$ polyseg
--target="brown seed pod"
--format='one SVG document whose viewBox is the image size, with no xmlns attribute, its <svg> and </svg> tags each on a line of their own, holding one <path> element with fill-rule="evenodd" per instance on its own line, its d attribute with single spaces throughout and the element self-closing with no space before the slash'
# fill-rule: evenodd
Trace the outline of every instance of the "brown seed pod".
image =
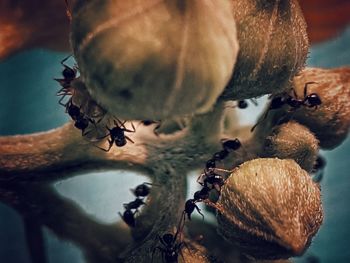
<svg viewBox="0 0 350 263">
<path fill-rule="evenodd" d="M 333 149 L 342 143 L 346 138 L 349 132 L 350 124 L 350 67 L 346 67 L 342 68 L 330 69 L 310 68 L 306 68 L 293 80 L 294 88 L 299 98 L 304 98 L 304 87 L 306 82 L 316 82 L 308 85 L 307 94 L 317 93 L 323 103 L 316 110 L 312 108 L 302 107 L 294 113 L 292 113 L 293 118 L 309 128 L 316 136 L 320 142 L 320 147 L 324 149 Z"/>
<path fill-rule="evenodd" d="M 95 0 L 93 1 L 78 1 L 73 11 L 72 29 L 71 40 L 82 77 L 94 99 L 110 112 L 124 119 L 161 119 L 195 113 L 201 113 L 210 110 L 230 78 L 238 51 L 235 24 L 231 11 L 232 7 L 229 1 L 223 0 L 196 0 L 192 1 L 176 0 L 147 0 L 143 1 L 133 0 L 127 1 Z"/>
<path fill-rule="evenodd" d="M 250 98 L 266 94 L 279 92 L 285 89 L 287 84 L 304 65 L 309 47 L 306 31 L 306 25 L 297 0 L 258 0 L 231 0 L 233 7 L 233 12 L 237 25 L 237 31 L 240 48 L 234 71 L 231 79 L 223 94 L 224 99 L 241 99 Z"/>
<path fill-rule="evenodd" d="M 323 220 L 323 214 L 319 187 L 311 179 L 307 172 L 292 160 L 282 160 L 275 158 L 267 158 L 248 161 L 236 168 L 226 181 L 222 189 L 220 198 L 218 202 L 218 213 L 217 217 L 219 225 L 218 230 L 225 238 L 239 247 L 243 253 L 259 259 L 272 259 L 287 258 L 302 254 L 310 244 L 312 238 L 318 230 Z"/>
<path fill-rule="evenodd" d="M 263 149 L 262 156 L 265 157 L 277 157 L 280 159 L 292 159 L 298 163 L 301 167 L 303 169 L 309 172 L 313 169 L 314 164 L 317 158 L 318 150 L 318 141 L 314 134 L 306 127 L 294 121 L 291 121 L 280 126 L 275 127 L 271 135 L 266 138 Z"/>
</svg>

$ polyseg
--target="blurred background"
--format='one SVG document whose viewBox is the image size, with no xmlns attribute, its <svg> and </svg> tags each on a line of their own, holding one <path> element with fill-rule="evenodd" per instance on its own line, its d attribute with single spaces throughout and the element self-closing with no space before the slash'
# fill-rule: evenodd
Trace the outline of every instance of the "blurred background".
<svg viewBox="0 0 350 263">
<path fill-rule="evenodd" d="M 0 136 L 22 134 L 44 131 L 58 127 L 67 122 L 68 118 L 64 111 L 63 107 L 58 105 L 56 93 L 60 86 L 52 79 L 60 76 L 62 69 L 60 62 L 68 53 L 35 48 L 28 50 L 24 50 L 1 61 L 0 70 Z M 325 213 L 325 221 L 307 253 L 301 258 L 294 259 L 295 262 L 307 262 L 306 257 L 315 256 L 322 262 L 350 262 L 350 207 L 347 202 L 350 198 L 350 182 L 349 178 L 350 164 L 350 141 L 348 138 L 341 146 L 332 151 L 322 152 L 327 160 L 322 186 L 322 197 Z M 130 172 L 114 171 L 113 172 L 93 173 L 68 179 L 55 183 L 55 187 L 60 194 L 67 197 L 75 202 L 92 217 L 104 223 L 110 223 L 119 220 L 118 211 L 123 211 L 122 204 L 133 199 L 129 189 L 148 179 Z M 309 26 L 309 34 L 313 44 L 307 62 L 308 66 L 331 68 L 350 64 L 350 27 L 345 26 L 349 20 L 350 1 L 335 1 L 304 1 L 303 6 Z M 31 263 L 26 244 L 23 220 L 16 211 L 0 202 L 0 263 Z M 74 244 L 58 238 L 46 228 L 44 234 L 44 242 L 47 250 L 48 262 L 52 263 L 67 262 L 85 263 L 82 252 Z M 241 110 L 242 123 L 246 124 L 255 122 L 257 107 L 252 106 L 245 110 Z M 195 185 L 193 178 L 189 177 L 189 192 L 193 193 Z M 257 108 L 261 111 L 263 105 L 262 101 Z M 2 34 L 0 26 L 0 43 Z"/>
</svg>

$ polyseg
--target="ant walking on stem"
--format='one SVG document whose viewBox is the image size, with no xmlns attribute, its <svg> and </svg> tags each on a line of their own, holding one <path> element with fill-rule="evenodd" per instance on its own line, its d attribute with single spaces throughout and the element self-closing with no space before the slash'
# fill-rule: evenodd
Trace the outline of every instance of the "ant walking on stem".
<svg viewBox="0 0 350 263">
<path fill-rule="evenodd" d="M 161 236 L 158 235 L 158 238 L 162 246 L 157 246 L 153 248 L 151 262 L 153 262 L 154 254 L 158 249 L 161 253 L 162 258 L 162 262 L 171 263 L 177 263 L 179 254 L 180 254 L 184 262 L 185 262 L 182 252 L 182 247 L 185 246 L 189 250 L 188 246 L 186 244 L 182 239 L 182 235 L 184 226 L 184 222 L 182 218 L 181 218 L 178 224 L 176 231 L 175 230 L 175 226 L 173 232 L 175 232 L 175 234 L 171 233 L 166 233 Z M 177 240 L 180 239 L 179 241 Z"/>
<path fill-rule="evenodd" d="M 102 137 L 101 137 L 97 139 L 102 139 L 107 137 L 109 136 L 110 137 L 108 140 L 109 145 L 107 149 L 102 148 L 98 146 L 95 146 L 98 148 L 106 152 L 108 152 L 114 144 L 118 147 L 123 147 L 129 140 L 132 144 L 133 143 L 135 142 L 127 136 L 126 137 L 125 132 L 129 132 L 132 133 L 136 132 L 135 126 L 134 126 L 132 122 L 131 123 L 132 130 L 126 128 L 125 123 L 128 121 L 121 121 L 117 118 L 115 118 L 114 122 L 114 126 L 111 130 L 107 125 L 106 128 L 109 132 L 109 133 Z"/>
<path fill-rule="evenodd" d="M 322 104 L 322 102 L 318 94 L 316 93 L 307 94 L 307 90 L 309 85 L 312 84 L 318 84 L 315 82 L 306 82 L 304 88 L 304 97 L 303 99 L 299 99 L 293 87 L 293 94 L 294 96 L 287 94 L 280 96 L 274 97 L 271 101 L 269 107 L 263 117 L 261 121 L 259 121 L 251 128 L 251 132 L 263 121 L 265 120 L 270 110 L 280 109 L 281 107 L 285 105 L 289 105 L 291 108 L 290 112 L 298 109 L 302 106 L 310 108 L 315 108 L 316 110 L 318 106 Z"/>
<path fill-rule="evenodd" d="M 119 211 L 120 216 L 126 224 L 132 227 L 135 227 L 136 223 L 135 219 L 135 215 L 138 211 L 138 208 L 142 206 L 147 204 L 144 202 L 144 198 L 149 195 L 151 188 L 147 185 L 156 185 L 154 184 L 145 182 L 135 187 L 137 188 L 131 190 L 131 192 L 136 196 L 135 200 L 128 203 L 124 203 L 123 206 L 126 209 L 122 215 Z M 136 209 L 133 213 L 132 209 Z"/>
</svg>

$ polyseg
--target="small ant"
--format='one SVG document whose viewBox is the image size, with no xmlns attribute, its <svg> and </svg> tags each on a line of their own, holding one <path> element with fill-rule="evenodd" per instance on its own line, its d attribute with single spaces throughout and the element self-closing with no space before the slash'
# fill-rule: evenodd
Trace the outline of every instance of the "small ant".
<svg viewBox="0 0 350 263">
<path fill-rule="evenodd" d="M 64 65 L 64 70 L 62 71 L 63 79 L 55 79 L 62 87 L 57 93 L 58 96 L 62 96 L 59 101 L 59 105 L 66 106 L 62 101 L 67 95 L 73 95 L 73 90 L 71 86 L 71 82 L 75 79 L 77 74 L 78 68 L 75 66 L 72 68 L 66 65 L 65 62 L 73 55 L 69 55 L 60 62 L 63 67 Z"/>
<path fill-rule="evenodd" d="M 71 100 L 69 100 L 69 101 L 66 105 L 66 112 L 69 114 L 73 121 L 75 121 L 74 126 L 80 130 L 82 131 L 82 136 L 86 135 L 86 133 L 84 133 L 85 130 L 88 126 L 90 122 L 92 123 L 94 122 L 90 119 L 84 116 L 83 112 L 82 114 L 79 107 L 73 104 Z"/>
<path fill-rule="evenodd" d="M 204 170 L 204 172 L 197 178 L 197 182 L 201 185 L 210 189 L 216 189 L 219 193 L 221 189 L 221 187 L 224 183 L 225 180 L 223 176 L 217 173 L 216 171 L 223 172 L 231 172 L 229 171 L 224 169 L 214 168 L 209 168 L 208 170 Z M 201 180 L 204 178 L 204 179 L 202 182 Z M 211 187 L 208 186 L 211 185 Z"/>
<path fill-rule="evenodd" d="M 118 213 L 125 223 L 131 227 L 135 227 L 136 224 L 134 215 L 135 215 L 137 211 L 133 212 L 132 213 L 131 209 L 126 209 L 122 215 L 120 212 Z"/>
<path fill-rule="evenodd" d="M 234 151 L 239 149 L 241 147 L 241 143 L 238 138 L 236 138 L 232 140 L 221 140 L 223 149 L 228 151 L 230 150 Z"/>
<path fill-rule="evenodd" d="M 196 203 L 201 201 L 193 199 L 188 199 L 185 204 L 185 208 L 183 212 L 183 218 L 185 221 L 185 216 L 187 213 L 188 220 L 191 220 L 191 215 L 194 211 L 196 209 L 198 213 L 202 216 L 202 217 L 204 221 L 204 216 L 201 212 L 201 210 L 196 204 Z"/>
<path fill-rule="evenodd" d="M 109 129 L 107 125 L 106 127 L 109 132 L 108 134 L 104 136 L 99 138 L 100 139 L 107 138 L 105 137 L 110 136 L 109 140 L 108 138 L 108 142 L 109 144 L 108 149 L 106 149 L 96 146 L 97 147 L 102 150 L 108 152 L 114 144 L 118 147 L 123 147 L 127 142 L 127 140 L 134 144 L 134 141 L 127 136 L 126 137 L 125 132 L 135 132 L 136 130 L 132 122 L 131 121 L 132 130 L 127 129 L 125 126 L 126 121 L 122 122 L 117 118 L 114 121 L 114 125 L 116 126 L 111 129 Z"/>
<path fill-rule="evenodd" d="M 306 82 L 304 88 L 304 98 L 302 99 L 298 99 L 298 98 L 294 88 L 293 91 L 294 96 L 288 95 L 290 94 L 285 94 L 281 96 L 274 97 L 271 101 L 269 107 L 264 115 L 262 120 L 261 121 L 265 120 L 270 110 L 273 110 L 278 109 L 285 105 L 289 105 L 294 111 L 302 106 L 310 108 L 315 108 L 316 110 L 318 106 L 322 104 L 322 102 L 318 94 L 316 93 L 307 94 L 307 91 L 308 85 L 312 84 L 316 84 L 316 82 Z M 260 122 L 259 120 L 251 129 L 252 132 Z"/>
<path fill-rule="evenodd" d="M 145 197 L 149 194 L 151 189 L 148 185 L 154 185 L 155 184 L 145 182 L 137 186 L 136 187 L 135 189 L 131 189 L 132 193 L 137 197 Z M 157 187 L 158 186 L 160 185 L 156 185 Z"/>
<path fill-rule="evenodd" d="M 213 154 L 213 157 L 206 162 L 206 170 L 210 169 L 211 168 L 215 168 L 216 166 L 216 161 L 221 161 L 225 159 L 229 154 L 229 151 L 233 151 L 237 150 L 241 147 L 241 143 L 238 138 L 231 140 L 221 140 L 222 144 L 223 150 L 217 152 Z"/>
<path fill-rule="evenodd" d="M 179 252 L 182 258 L 183 258 L 181 251 L 182 247 L 186 244 L 183 242 L 177 242 L 177 238 L 179 233 L 179 228 L 174 235 L 170 233 L 165 233 L 162 237 L 158 236 L 159 240 L 162 245 L 163 246 L 158 246 L 153 249 L 152 254 L 152 263 L 155 251 L 158 250 L 161 252 L 162 257 L 162 261 L 168 263 L 174 263 L 178 262 L 178 258 Z"/>
</svg>

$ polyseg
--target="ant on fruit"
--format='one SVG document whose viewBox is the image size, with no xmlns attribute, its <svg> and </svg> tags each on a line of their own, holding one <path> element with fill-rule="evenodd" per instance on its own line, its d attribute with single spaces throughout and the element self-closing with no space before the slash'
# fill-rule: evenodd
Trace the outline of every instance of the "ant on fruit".
<svg viewBox="0 0 350 263">
<path fill-rule="evenodd" d="M 73 55 L 69 55 L 60 62 L 61 64 L 64 68 L 63 72 L 62 70 L 63 79 L 54 79 L 63 87 L 57 92 L 57 96 L 62 96 L 59 101 L 59 105 L 66 106 L 62 101 L 67 95 L 73 95 L 73 89 L 71 86 L 71 82 L 77 77 L 77 73 L 78 69 L 76 65 L 72 68 L 66 65 L 65 62 Z"/>
<path fill-rule="evenodd" d="M 131 144 L 135 142 L 127 136 L 126 137 L 125 132 L 130 132 L 134 133 L 136 130 L 132 122 L 131 121 L 132 130 L 126 128 L 125 125 L 126 121 L 120 121 L 117 117 L 114 121 L 114 126 L 111 130 L 107 125 L 106 128 L 109 132 L 109 133 L 102 137 L 101 137 L 97 139 L 102 139 L 107 137 L 109 136 L 110 137 L 108 140 L 109 145 L 107 149 L 102 148 L 98 146 L 95 146 L 98 148 L 104 151 L 108 152 L 114 144 L 118 147 L 122 147 L 127 144 L 127 140 L 131 142 Z"/>
<path fill-rule="evenodd" d="M 183 259 L 184 260 L 181 250 L 184 245 L 187 245 L 183 242 L 177 242 L 178 236 L 182 230 L 178 230 L 181 228 L 178 228 L 175 234 L 170 233 L 166 233 L 161 236 L 157 236 L 162 246 L 157 246 L 153 248 L 152 254 L 152 258 L 151 262 L 153 262 L 154 253 L 158 250 L 161 252 L 162 260 L 163 262 L 170 263 L 174 263 L 178 262 L 178 259 L 179 253 Z M 181 220 L 180 223 L 181 225 Z"/>
<path fill-rule="evenodd" d="M 221 187 L 224 183 L 225 180 L 223 176 L 217 173 L 216 172 L 216 171 L 220 171 L 229 172 L 229 171 L 223 169 L 215 168 L 211 168 L 207 170 L 206 170 L 197 178 L 197 182 L 201 185 L 208 188 L 212 189 L 216 189 L 219 193 L 221 189 Z"/>
<path fill-rule="evenodd" d="M 307 94 L 307 90 L 309 85 L 312 84 L 316 84 L 316 82 L 306 82 L 304 88 L 304 97 L 303 99 L 299 99 L 295 91 L 295 89 L 293 89 L 293 96 L 286 94 L 279 96 L 273 98 L 268 108 L 261 121 L 258 121 L 251 129 L 251 131 L 255 131 L 254 130 L 260 123 L 260 122 L 265 120 L 270 110 L 273 110 L 278 109 L 285 105 L 286 105 L 290 106 L 292 110 L 296 110 L 300 108 L 302 106 L 310 108 L 315 108 L 316 110 L 318 106 L 322 104 L 322 102 L 318 94 L 316 93 Z"/>
<path fill-rule="evenodd" d="M 191 220 L 191 215 L 194 211 L 196 209 L 197 211 L 202 217 L 204 220 L 204 216 L 201 212 L 201 210 L 196 204 L 196 203 L 205 201 L 209 198 L 209 194 L 211 190 L 215 189 L 216 190 L 220 193 L 221 188 L 224 183 L 225 180 L 223 176 L 215 172 L 216 169 L 218 171 L 231 172 L 226 170 L 217 168 L 210 168 L 206 170 L 198 177 L 197 181 L 201 186 L 202 184 L 202 189 L 198 191 L 195 192 L 193 197 L 192 199 L 188 199 L 185 204 L 185 208 L 183 212 L 183 220 L 185 220 L 186 213 L 187 215 L 188 220 Z M 200 181 L 204 176 L 204 180 L 202 182 Z"/>
</svg>

